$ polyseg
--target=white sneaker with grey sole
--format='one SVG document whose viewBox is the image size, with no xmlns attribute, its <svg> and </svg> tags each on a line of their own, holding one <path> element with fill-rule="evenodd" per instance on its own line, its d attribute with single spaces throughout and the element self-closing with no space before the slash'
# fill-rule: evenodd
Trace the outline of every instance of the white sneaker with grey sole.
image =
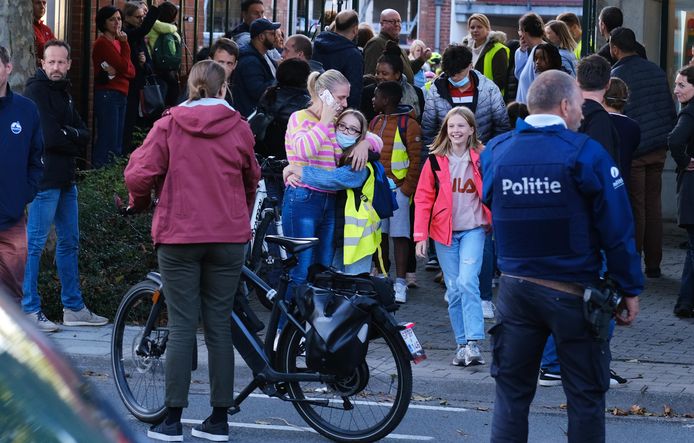
<svg viewBox="0 0 694 443">
<path fill-rule="evenodd" d="M 46 318 L 42 311 L 38 311 L 33 313 L 27 313 L 26 316 L 32 323 L 35 326 L 40 330 L 44 332 L 55 332 L 59 329 L 58 325 L 51 321 Z"/>
<path fill-rule="evenodd" d="M 396 282 L 394 286 L 395 295 L 395 299 L 396 303 L 404 304 L 407 300 L 407 289 L 408 291 L 407 285 L 402 283 Z"/>
<path fill-rule="evenodd" d="M 85 307 L 78 311 L 74 311 L 70 309 L 64 309 L 63 324 L 66 326 L 102 326 L 108 324 L 108 319 L 99 315 L 95 314 L 86 307 Z"/>
<path fill-rule="evenodd" d="M 482 301 L 482 305 L 483 315 L 484 319 L 494 319 L 495 317 L 495 307 L 493 303 L 490 301 L 484 300 Z"/>
</svg>

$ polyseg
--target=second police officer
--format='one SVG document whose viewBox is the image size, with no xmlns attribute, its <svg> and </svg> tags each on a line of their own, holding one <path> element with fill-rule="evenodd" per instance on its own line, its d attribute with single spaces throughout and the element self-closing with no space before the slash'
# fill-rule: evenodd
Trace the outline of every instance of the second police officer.
<svg viewBox="0 0 694 443">
<path fill-rule="evenodd" d="M 599 143 L 576 131 L 582 119 L 582 96 L 574 79 L 561 71 L 547 71 L 536 78 L 529 90 L 527 102 L 531 115 L 518 123 L 516 130 L 493 139 L 483 154 L 484 199 L 494 215 L 493 226 L 497 243 L 498 265 L 502 273 L 497 306 L 497 324 L 492 328 L 493 354 L 491 373 L 497 383 L 491 442 L 528 441 L 528 409 L 535 393 L 542 350 L 549 333 L 554 335 L 562 371 L 562 380 L 568 403 L 568 442 L 605 442 L 605 395 L 610 381 L 609 364 L 611 359 L 608 342 L 594 333 L 584 314 L 584 288 L 598 285 L 604 254 L 609 275 L 622 298 L 616 310 L 618 323 L 630 324 L 639 311 L 638 294 L 643 290 L 643 277 L 635 248 L 633 219 L 623 179 L 609 155 Z M 602 309 L 609 317 L 615 309 L 618 297 L 613 297 Z"/>
</svg>

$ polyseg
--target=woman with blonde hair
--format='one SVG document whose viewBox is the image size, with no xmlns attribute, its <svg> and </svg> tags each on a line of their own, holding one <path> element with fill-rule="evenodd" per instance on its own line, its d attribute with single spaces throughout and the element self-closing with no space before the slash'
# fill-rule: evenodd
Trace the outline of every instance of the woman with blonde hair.
<svg viewBox="0 0 694 443">
<path fill-rule="evenodd" d="M 429 237 L 434 241 L 437 255 L 445 280 L 449 315 L 457 346 L 452 364 L 458 366 L 484 363 L 477 341 L 485 339 L 483 313 L 479 285 L 479 276 L 482 264 L 486 232 L 491 228 L 491 213 L 482 203 L 482 179 L 479 164 L 479 157 L 483 147 L 476 134 L 475 116 L 467 107 L 454 107 L 447 113 L 440 130 L 430 147 L 430 154 L 422 170 L 415 196 L 415 209 L 414 238 L 417 256 L 426 257 Z"/>
<path fill-rule="evenodd" d="M 132 153 L 124 178 L 130 194 L 130 206 L 139 211 L 150 207 L 152 190 L 160 196 L 152 223 L 152 237 L 157 249 L 158 262 L 166 295 L 169 333 L 165 363 L 167 416 L 163 422 L 149 428 L 148 437 L 165 441 L 183 441 L 181 421 L 182 409 L 187 406 L 196 331 L 201 317 L 209 357 L 210 399 L 212 414 L 201 424 L 194 427 L 191 435 L 215 441 L 228 441 L 227 409 L 233 405 L 234 355 L 230 324 L 235 292 L 244 259 L 245 244 L 250 240 L 250 215 L 260 174 L 253 150 L 254 138 L 247 121 L 224 100 L 227 86 L 225 69 L 211 59 L 194 64 L 188 79 L 189 100 L 169 110 L 154 125 L 141 146 Z"/>
<path fill-rule="evenodd" d="M 492 31 L 489 19 L 484 14 L 476 13 L 469 17 L 467 23 L 469 34 L 463 39 L 462 43 L 470 49 L 473 55 L 472 61 L 474 68 L 496 84 L 503 95 L 507 84 L 508 77 L 507 73 L 509 61 L 509 48 L 505 46 L 506 38 L 506 34 L 498 31 Z"/>
<path fill-rule="evenodd" d="M 409 50 L 409 54 L 408 56 L 409 60 L 415 60 L 421 57 L 421 54 L 426 51 L 427 48 L 424 42 L 420 40 L 414 40 L 411 44 Z M 419 71 L 415 73 L 414 78 L 414 86 L 418 88 L 423 88 L 426 82 L 425 72 L 430 70 L 428 63 L 425 62 L 423 66 Z"/>
<path fill-rule="evenodd" d="M 545 34 L 548 41 L 558 49 L 562 60 L 562 65 L 567 72 L 574 77 L 576 77 L 576 66 L 577 60 L 574 52 L 577 45 L 571 34 L 568 26 L 563 21 L 557 20 L 551 20 L 545 24 Z"/>
</svg>

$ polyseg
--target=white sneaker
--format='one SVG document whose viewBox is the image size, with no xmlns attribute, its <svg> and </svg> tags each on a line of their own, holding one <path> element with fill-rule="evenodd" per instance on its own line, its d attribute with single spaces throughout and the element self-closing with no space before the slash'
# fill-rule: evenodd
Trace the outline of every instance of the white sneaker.
<svg viewBox="0 0 694 443">
<path fill-rule="evenodd" d="M 71 309 L 63 308 L 63 324 L 66 326 L 102 326 L 108 324 L 108 319 L 98 315 L 89 310 L 86 306 L 78 311 L 72 311 Z"/>
<path fill-rule="evenodd" d="M 407 285 L 402 283 L 396 282 L 394 286 L 395 295 L 395 299 L 396 303 L 404 304 L 407 300 Z"/>
<path fill-rule="evenodd" d="M 449 299 L 447 291 L 444 294 L 444 301 L 447 303 L 449 303 Z"/>
<path fill-rule="evenodd" d="M 482 357 L 481 352 L 476 342 L 470 340 L 465 348 L 464 360 L 465 366 L 474 365 L 480 365 L 485 363 Z"/>
<path fill-rule="evenodd" d="M 36 311 L 38 312 L 30 313 L 26 314 L 27 318 L 31 320 L 32 324 L 40 330 L 44 332 L 53 332 L 58 331 L 58 327 L 55 323 L 51 321 L 46 318 L 42 311 Z"/>
<path fill-rule="evenodd" d="M 483 300 L 482 302 L 482 306 L 483 314 L 484 319 L 494 319 L 495 316 L 494 312 L 495 308 L 494 304 L 490 301 Z"/>
</svg>

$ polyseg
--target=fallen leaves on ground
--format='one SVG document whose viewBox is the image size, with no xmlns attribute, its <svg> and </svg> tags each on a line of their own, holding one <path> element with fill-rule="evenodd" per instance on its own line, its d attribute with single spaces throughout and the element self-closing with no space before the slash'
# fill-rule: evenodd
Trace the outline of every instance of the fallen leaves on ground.
<svg viewBox="0 0 694 443">
<path fill-rule="evenodd" d="M 639 415 L 643 416 L 647 412 L 645 408 L 642 407 L 637 404 L 633 404 L 635 405 L 632 405 L 629 411 L 629 414 L 634 415 Z"/>
</svg>

